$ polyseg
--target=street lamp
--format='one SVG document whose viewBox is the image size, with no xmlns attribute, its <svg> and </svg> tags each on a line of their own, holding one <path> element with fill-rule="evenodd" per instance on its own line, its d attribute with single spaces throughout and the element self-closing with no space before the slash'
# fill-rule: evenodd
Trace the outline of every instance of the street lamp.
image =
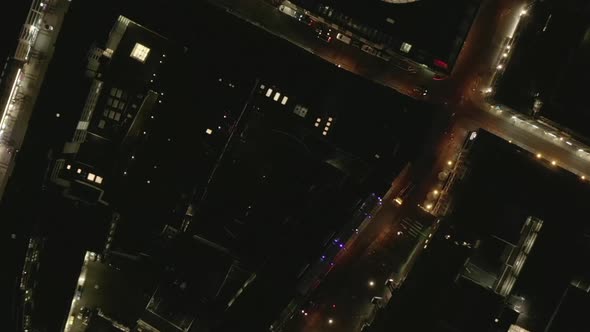
<svg viewBox="0 0 590 332">
<path fill-rule="evenodd" d="M 329 318 L 331 319 L 328 319 L 328 324 L 333 324 L 334 320 L 333 322 L 333 319 Z"/>
<path fill-rule="evenodd" d="M 369 286 L 372 287 L 375 285 L 374 281 L 372 280 L 369 281 Z"/>
<path fill-rule="evenodd" d="M 453 164 L 452 161 L 448 160 L 450 161 L 447 161 L 447 165 L 450 166 Z"/>
<path fill-rule="evenodd" d="M 536 157 L 539 159 L 543 156 L 542 155 L 541 153 L 537 153 Z"/>
</svg>

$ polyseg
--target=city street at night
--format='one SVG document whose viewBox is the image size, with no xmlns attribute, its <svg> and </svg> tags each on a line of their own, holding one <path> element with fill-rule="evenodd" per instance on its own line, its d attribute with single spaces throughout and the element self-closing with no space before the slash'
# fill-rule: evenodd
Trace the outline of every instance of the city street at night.
<svg viewBox="0 0 590 332">
<path fill-rule="evenodd" d="M 584 309 L 590 307 L 590 225 L 585 217 L 590 196 L 590 137 L 583 91 L 590 73 L 590 2 L 583 0 L 247 0 L 210 0 L 170 4 L 163 0 L 100 1 L 28 0 L 12 11 L 0 30 L 3 65 L 0 75 L 0 218 L 9 248 L 3 294 L 9 306 L 3 327 L 5 331 L 270 332 L 537 332 L 590 331 Z"/>
</svg>

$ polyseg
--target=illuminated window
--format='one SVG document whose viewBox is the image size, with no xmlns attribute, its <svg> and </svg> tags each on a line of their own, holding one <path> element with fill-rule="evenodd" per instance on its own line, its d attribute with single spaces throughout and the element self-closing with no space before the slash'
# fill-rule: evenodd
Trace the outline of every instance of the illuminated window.
<svg viewBox="0 0 590 332">
<path fill-rule="evenodd" d="M 211 130 L 213 129 L 206 129 L 206 134 L 211 135 L 213 131 Z"/>
<path fill-rule="evenodd" d="M 87 176 L 87 180 L 92 181 L 94 181 L 96 177 L 96 175 L 92 173 L 89 173 Z"/>
<path fill-rule="evenodd" d="M 266 97 L 270 97 L 272 94 L 273 90 L 270 88 L 269 88 L 266 93 Z"/>
<path fill-rule="evenodd" d="M 281 102 L 282 105 L 285 105 L 287 103 L 288 99 L 288 97 L 286 96 L 284 96 Z"/>
<path fill-rule="evenodd" d="M 145 61 L 150 51 L 151 50 L 147 47 L 139 43 L 136 43 L 130 55 L 130 57 L 131 57 L 141 62 L 141 63 L 145 63 Z"/>
<path fill-rule="evenodd" d="M 96 176 L 95 180 L 94 181 L 98 184 L 102 184 L 103 180 L 104 179 L 100 176 Z"/>
<path fill-rule="evenodd" d="M 78 168 L 77 171 L 78 174 L 81 174 L 82 172 L 82 170 Z"/>
<path fill-rule="evenodd" d="M 327 131 L 323 131 L 322 135 L 326 136 L 327 135 Z"/>
<path fill-rule="evenodd" d="M 412 47 L 412 45 L 408 43 L 404 42 L 403 42 L 400 48 L 401 51 L 407 53 L 409 53 Z"/>
<path fill-rule="evenodd" d="M 280 93 L 276 92 L 278 93 L 275 93 L 273 100 L 276 101 L 278 101 L 280 97 Z"/>
<path fill-rule="evenodd" d="M 67 165 L 66 168 L 68 170 L 72 169 L 71 168 L 71 165 Z"/>
<path fill-rule="evenodd" d="M 98 124 L 98 128 L 102 129 L 104 128 L 106 123 L 105 120 L 103 120 L 101 119 Z"/>
<path fill-rule="evenodd" d="M 296 105 L 293 111 L 294 113 L 303 118 L 305 118 L 308 112 L 308 109 L 305 107 L 300 105 Z M 316 123 L 319 123 L 319 121 L 316 121 Z"/>
</svg>

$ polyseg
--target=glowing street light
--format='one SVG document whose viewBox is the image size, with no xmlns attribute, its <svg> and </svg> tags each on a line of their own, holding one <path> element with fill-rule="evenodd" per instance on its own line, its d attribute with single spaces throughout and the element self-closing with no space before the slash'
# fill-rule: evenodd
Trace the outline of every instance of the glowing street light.
<svg viewBox="0 0 590 332">
<path fill-rule="evenodd" d="M 536 156 L 538 159 L 542 158 L 542 154 L 541 153 L 537 153 Z"/>
<path fill-rule="evenodd" d="M 554 160 L 550 163 L 554 166 L 556 165 L 556 161 Z"/>
<path fill-rule="evenodd" d="M 328 320 L 328 324 L 333 324 L 334 322 L 335 321 L 331 318 L 329 319 Z"/>
<path fill-rule="evenodd" d="M 433 206 L 432 204 L 427 204 L 426 207 L 427 210 L 431 210 Z"/>
<path fill-rule="evenodd" d="M 450 160 L 448 162 L 447 160 L 447 165 L 450 166 L 454 163 Z"/>
<path fill-rule="evenodd" d="M 372 280 L 370 280 L 368 284 L 369 284 L 370 287 L 373 287 L 375 284 L 376 283 Z"/>
</svg>

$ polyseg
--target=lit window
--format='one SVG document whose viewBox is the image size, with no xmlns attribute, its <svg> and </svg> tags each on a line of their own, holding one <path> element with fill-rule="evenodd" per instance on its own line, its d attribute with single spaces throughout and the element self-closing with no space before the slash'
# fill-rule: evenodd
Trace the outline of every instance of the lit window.
<svg viewBox="0 0 590 332">
<path fill-rule="evenodd" d="M 96 177 L 96 175 L 92 173 L 88 173 L 87 178 L 87 180 L 92 181 L 94 181 Z"/>
<path fill-rule="evenodd" d="M 145 62 L 150 51 L 151 50 L 147 47 L 139 43 L 136 43 L 130 55 L 130 57 L 131 57 L 143 63 Z"/>
<path fill-rule="evenodd" d="M 322 135 L 326 136 L 327 135 L 327 131 L 323 131 Z"/>
<path fill-rule="evenodd" d="M 213 129 L 206 129 L 205 133 L 206 131 L 206 134 L 211 135 L 213 131 L 211 130 Z"/>
<path fill-rule="evenodd" d="M 115 121 L 119 121 L 120 119 L 121 113 L 116 113 L 114 119 Z"/>
<path fill-rule="evenodd" d="M 315 127 L 319 127 L 319 123 L 315 123 Z"/>
<path fill-rule="evenodd" d="M 294 113 L 303 118 L 305 118 L 308 112 L 308 109 L 305 107 L 300 105 L 296 105 L 296 106 L 293 111 Z M 319 124 L 319 121 L 318 122 Z"/>
<path fill-rule="evenodd" d="M 270 97 L 272 94 L 273 90 L 270 88 L 269 88 L 266 93 L 266 97 Z"/>
<path fill-rule="evenodd" d="M 280 93 L 276 92 L 273 99 L 274 101 L 278 101 L 280 97 Z"/>
<path fill-rule="evenodd" d="M 96 176 L 95 180 L 94 181 L 98 184 L 102 184 L 103 180 L 104 179 L 100 176 Z"/>
<path fill-rule="evenodd" d="M 320 122 L 321 120 L 321 118 L 317 118 L 316 121 L 316 122 Z"/>
<path fill-rule="evenodd" d="M 334 118 L 330 117 L 329 116 L 328 121 L 333 121 L 333 119 Z"/>
<path fill-rule="evenodd" d="M 412 47 L 412 45 L 408 43 L 404 42 L 403 42 L 400 48 L 401 51 L 407 53 L 409 53 Z"/>
<path fill-rule="evenodd" d="M 331 122 L 327 122 L 326 125 L 327 126 L 329 127 L 331 124 Z"/>
<path fill-rule="evenodd" d="M 68 164 L 66 167 L 67 170 L 70 170 L 71 169 L 71 165 Z"/>
<path fill-rule="evenodd" d="M 75 172 L 79 174 L 82 173 L 82 169 L 78 168 L 79 169 Z"/>
<path fill-rule="evenodd" d="M 104 128 L 106 123 L 105 120 L 103 120 L 101 119 L 98 124 L 98 126 L 101 130 L 102 129 Z"/>
<path fill-rule="evenodd" d="M 282 105 L 285 105 L 287 103 L 288 99 L 288 97 L 286 96 L 284 96 L 281 102 Z"/>
<path fill-rule="evenodd" d="M 324 131 L 328 131 L 330 128 L 326 126 L 324 129 Z"/>
</svg>

